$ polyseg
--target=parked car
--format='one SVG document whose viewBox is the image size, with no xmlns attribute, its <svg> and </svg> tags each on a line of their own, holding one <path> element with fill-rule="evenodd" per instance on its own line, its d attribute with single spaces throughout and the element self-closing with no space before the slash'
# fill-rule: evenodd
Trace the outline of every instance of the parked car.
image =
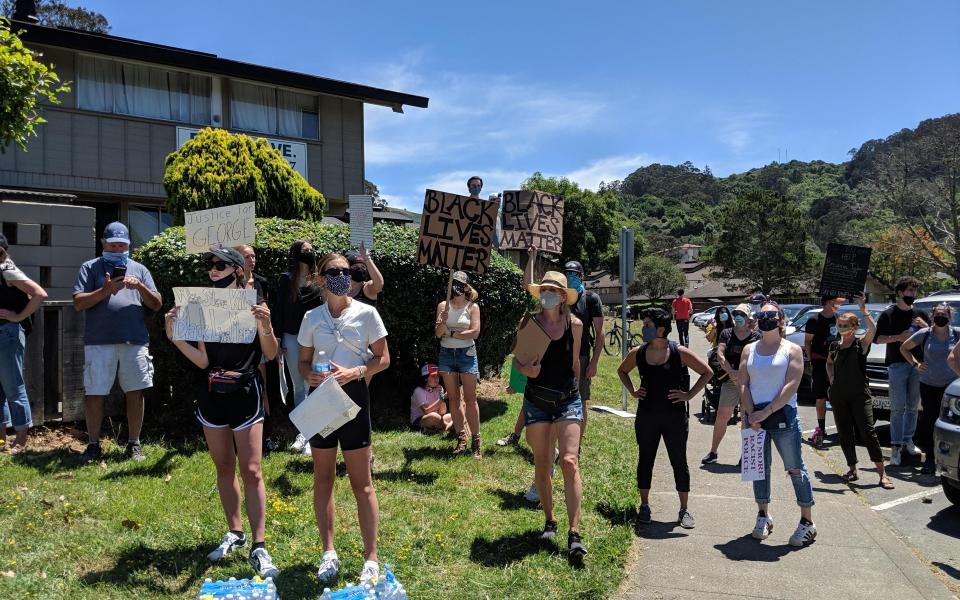
<svg viewBox="0 0 960 600">
<path fill-rule="evenodd" d="M 716 311 L 725 305 L 715 305 L 699 313 L 694 314 L 691 318 L 692 323 L 701 329 L 705 329 L 709 322 L 714 319 Z M 731 305 L 726 307 L 731 311 L 734 307 Z"/>
<path fill-rule="evenodd" d="M 934 437 L 935 457 L 941 476 L 941 485 L 946 496 L 955 506 L 960 506 L 960 379 L 953 382 L 947 389 L 943 399 L 941 411 L 935 425 Z"/>
<path fill-rule="evenodd" d="M 804 304 L 790 304 L 781 306 L 784 310 L 788 327 L 792 325 L 793 321 L 798 319 L 808 312 L 813 309 L 822 308 L 818 305 Z"/>
</svg>

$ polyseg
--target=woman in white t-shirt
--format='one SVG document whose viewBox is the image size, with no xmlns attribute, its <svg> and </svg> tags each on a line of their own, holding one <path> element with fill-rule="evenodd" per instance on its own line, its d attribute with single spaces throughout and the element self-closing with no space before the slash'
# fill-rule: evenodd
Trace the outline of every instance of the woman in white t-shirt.
<svg viewBox="0 0 960 600">
<path fill-rule="evenodd" d="M 343 390 L 361 409 L 356 417 L 326 437 L 316 436 L 310 439 L 314 464 L 314 506 L 324 550 L 318 574 L 322 581 L 334 579 L 339 571 L 340 562 L 333 545 L 335 511 L 333 493 L 336 471 L 337 445 L 341 448 L 351 486 L 356 499 L 365 560 L 360 579 L 362 583 L 379 578 L 377 555 L 378 503 L 371 476 L 371 427 L 369 395 L 367 385 L 371 377 L 389 366 L 390 359 L 386 338 L 387 332 L 377 309 L 349 298 L 351 276 L 347 259 L 340 254 L 328 254 L 319 261 L 317 275 L 325 303 L 305 314 L 298 334 L 299 352 L 299 371 L 312 387 L 318 386 L 326 376 L 313 370 L 315 356 L 322 349 L 331 365 L 330 374 Z"/>
</svg>

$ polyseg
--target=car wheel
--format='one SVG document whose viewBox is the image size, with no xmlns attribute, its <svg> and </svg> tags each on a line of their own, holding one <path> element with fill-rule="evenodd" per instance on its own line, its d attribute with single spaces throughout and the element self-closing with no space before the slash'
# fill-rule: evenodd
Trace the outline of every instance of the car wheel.
<svg viewBox="0 0 960 600">
<path fill-rule="evenodd" d="M 949 501 L 956 506 L 960 506 L 960 482 L 955 482 L 944 476 L 941 476 L 941 484 L 944 492 Z"/>
</svg>

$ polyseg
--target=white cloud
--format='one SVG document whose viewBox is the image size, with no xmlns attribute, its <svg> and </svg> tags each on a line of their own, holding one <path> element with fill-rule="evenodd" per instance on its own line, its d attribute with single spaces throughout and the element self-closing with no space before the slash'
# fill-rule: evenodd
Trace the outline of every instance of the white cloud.
<svg viewBox="0 0 960 600">
<path fill-rule="evenodd" d="M 654 163 L 653 158 L 647 154 L 638 154 L 636 155 L 620 155 L 607 157 L 593 161 L 586 166 L 575 170 L 565 175 L 570 180 L 578 183 L 582 188 L 597 190 L 601 182 L 609 183 L 616 180 L 621 180 L 638 168 Z"/>
<path fill-rule="evenodd" d="M 714 116 L 717 123 L 717 136 L 719 141 L 726 146 L 735 154 L 741 154 L 751 149 L 755 146 L 757 134 L 769 127 L 773 119 L 773 115 L 763 112 L 757 111 L 753 112 L 719 114 Z"/>
</svg>

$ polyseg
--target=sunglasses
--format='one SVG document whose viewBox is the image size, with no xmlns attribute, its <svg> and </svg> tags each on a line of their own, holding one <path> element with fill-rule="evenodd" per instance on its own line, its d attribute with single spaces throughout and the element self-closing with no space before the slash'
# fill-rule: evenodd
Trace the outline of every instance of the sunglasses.
<svg viewBox="0 0 960 600">
<path fill-rule="evenodd" d="M 779 319 L 779 311 L 761 311 L 756 313 L 756 317 L 758 320 L 765 319 Z"/>
<path fill-rule="evenodd" d="M 343 276 L 344 275 L 350 275 L 350 268 L 328 268 L 322 272 L 323 275 L 331 277 Z"/>
<path fill-rule="evenodd" d="M 219 272 L 224 272 L 228 267 L 232 267 L 235 265 L 230 264 L 220 261 L 210 261 L 207 266 L 208 270 L 215 270 Z"/>
</svg>

